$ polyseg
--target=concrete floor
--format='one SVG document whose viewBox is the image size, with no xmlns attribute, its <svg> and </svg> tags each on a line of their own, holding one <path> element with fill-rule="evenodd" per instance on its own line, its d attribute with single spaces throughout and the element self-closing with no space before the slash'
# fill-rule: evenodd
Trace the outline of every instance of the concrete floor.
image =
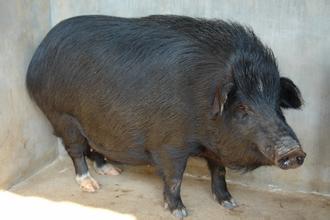
<svg viewBox="0 0 330 220">
<path fill-rule="evenodd" d="M 101 185 L 101 189 L 95 193 L 89 193 L 81 192 L 74 180 L 73 166 L 68 158 L 58 160 L 34 176 L 6 191 L 0 192 L 1 219 L 57 219 L 95 219 L 99 220 L 106 219 L 142 219 L 177 219 L 162 207 L 162 183 L 151 167 L 134 167 L 122 166 L 124 172 L 118 176 L 98 176 L 91 168 L 91 173 Z M 228 220 L 245 219 L 283 219 L 288 220 L 297 219 L 310 219 L 314 220 L 321 219 L 330 219 L 330 198 L 326 197 L 296 193 L 270 192 L 258 191 L 242 186 L 229 184 L 230 190 L 240 207 L 233 211 L 225 210 L 212 199 L 210 191 L 210 180 L 203 178 L 199 178 L 186 175 L 183 182 L 181 195 L 189 213 L 187 220 L 194 219 L 224 219 Z"/>
</svg>

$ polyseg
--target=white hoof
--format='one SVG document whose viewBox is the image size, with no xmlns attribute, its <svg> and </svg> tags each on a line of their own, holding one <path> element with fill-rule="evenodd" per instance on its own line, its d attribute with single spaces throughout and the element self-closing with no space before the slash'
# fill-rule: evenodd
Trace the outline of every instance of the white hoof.
<svg viewBox="0 0 330 220">
<path fill-rule="evenodd" d="M 96 172 L 101 175 L 106 175 L 111 176 L 118 175 L 122 172 L 121 169 L 118 168 L 108 163 L 105 164 L 101 167 L 97 167 L 96 163 L 94 161 L 94 167 Z"/>
<path fill-rule="evenodd" d="M 97 181 L 91 177 L 89 173 L 87 173 L 81 176 L 77 175 L 76 178 L 77 183 L 79 184 L 82 191 L 89 192 L 96 192 L 100 187 Z"/>
<path fill-rule="evenodd" d="M 182 219 L 188 215 L 188 214 L 185 208 L 179 208 L 181 209 L 176 209 L 172 211 L 172 215 L 173 215 L 178 218 L 181 219 Z"/>
<path fill-rule="evenodd" d="M 222 206 L 227 209 L 233 209 L 237 207 L 238 207 L 238 205 L 235 201 L 235 200 L 231 198 L 230 200 L 226 200 L 221 203 Z"/>
</svg>

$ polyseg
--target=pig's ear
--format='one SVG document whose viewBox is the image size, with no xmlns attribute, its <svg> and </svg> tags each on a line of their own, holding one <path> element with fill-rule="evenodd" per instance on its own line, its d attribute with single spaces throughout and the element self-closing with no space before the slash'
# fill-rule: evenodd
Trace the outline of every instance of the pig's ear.
<svg viewBox="0 0 330 220">
<path fill-rule="evenodd" d="M 211 119 L 215 120 L 217 116 L 222 114 L 224 106 L 227 100 L 227 97 L 229 93 L 233 87 L 233 83 L 228 83 L 224 85 L 223 85 L 221 89 L 220 86 L 217 86 L 213 100 L 212 104 Z"/>
<path fill-rule="evenodd" d="M 291 108 L 298 109 L 302 106 L 303 102 L 303 100 L 300 91 L 296 85 L 289 79 L 284 77 L 281 77 L 280 80 L 280 87 L 281 85 L 280 92 L 280 106 L 283 108 Z"/>
</svg>

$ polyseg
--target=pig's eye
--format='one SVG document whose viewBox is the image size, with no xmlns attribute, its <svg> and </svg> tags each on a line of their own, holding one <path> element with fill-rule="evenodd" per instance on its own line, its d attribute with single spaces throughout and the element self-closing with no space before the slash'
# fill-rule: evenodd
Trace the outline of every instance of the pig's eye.
<svg viewBox="0 0 330 220">
<path fill-rule="evenodd" d="M 238 114 L 237 116 L 242 119 L 247 119 L 248 117 L 246 116 L 248 116 L 252 113 L 251 109 L 247 106 L 243 104 L 240 104 L 236 106 L 236 111 Z"/>
<path fill-rule="evenodd" d="M 237 107 L 238 112 L 239 111 L 248 113 L 250 110 L 250 109 L 247 105 L 241 104 L 240 103 Z"/>
<path fill-rule="evenodd" d="M 242 104 L 239 104 L 236 109 L 238 109 L 236 110 L 244 116 L 249 116 L 247 115 L 252 114 L 252 110 L 246 105 Z"/>
</svg>

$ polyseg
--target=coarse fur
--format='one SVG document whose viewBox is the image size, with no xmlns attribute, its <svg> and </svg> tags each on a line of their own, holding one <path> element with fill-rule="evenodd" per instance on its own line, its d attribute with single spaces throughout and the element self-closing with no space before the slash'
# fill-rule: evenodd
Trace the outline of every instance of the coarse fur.
<svg viewBox="0 0 330 220">
<path fill-rule="evenodd" d="M 302 99 L 298 88 L 287 78 L 280 78 L 275 58 L 271 50 L 262 44 L 252 30 L 237 23 L 218 20 L 197 19 L 183 16 L 165 16 L 155 15 L 142 18 L 122 18 L 106 16 L 83 16 L 71 18 L 61 22 L 49 32 L 36 51 L 29 66 L 26 80 L 28 91 L 53 125 L 56 134 L 61 137 L 76 167 L 76 172 L 82 174 L 87 172 L 87 166 L 82 158 L 90 148 L 111 160 L 131 164 L 152 164 L 156 166 L 164 181 L 164 197 L 171 211 L 182 215 L 186 213 L 180 197 L 180 187 L 182 175 L 189 156 L 197 156 L 205 158 L 208 162 L 212 177 L 212 189 L 220 203 L 231 201 L 231 197 L 226 187 L 224 178 L 225 172 L 224 167 L 249 170 L 265 165 L 274 165 L 279 153 L 299 145 L 299 141 L 285 120 L 281 108 L 299 108 L 302 104 Z M 283 144 L 281 137 L 291 137 L 289 144 Z"/>
</svg>

